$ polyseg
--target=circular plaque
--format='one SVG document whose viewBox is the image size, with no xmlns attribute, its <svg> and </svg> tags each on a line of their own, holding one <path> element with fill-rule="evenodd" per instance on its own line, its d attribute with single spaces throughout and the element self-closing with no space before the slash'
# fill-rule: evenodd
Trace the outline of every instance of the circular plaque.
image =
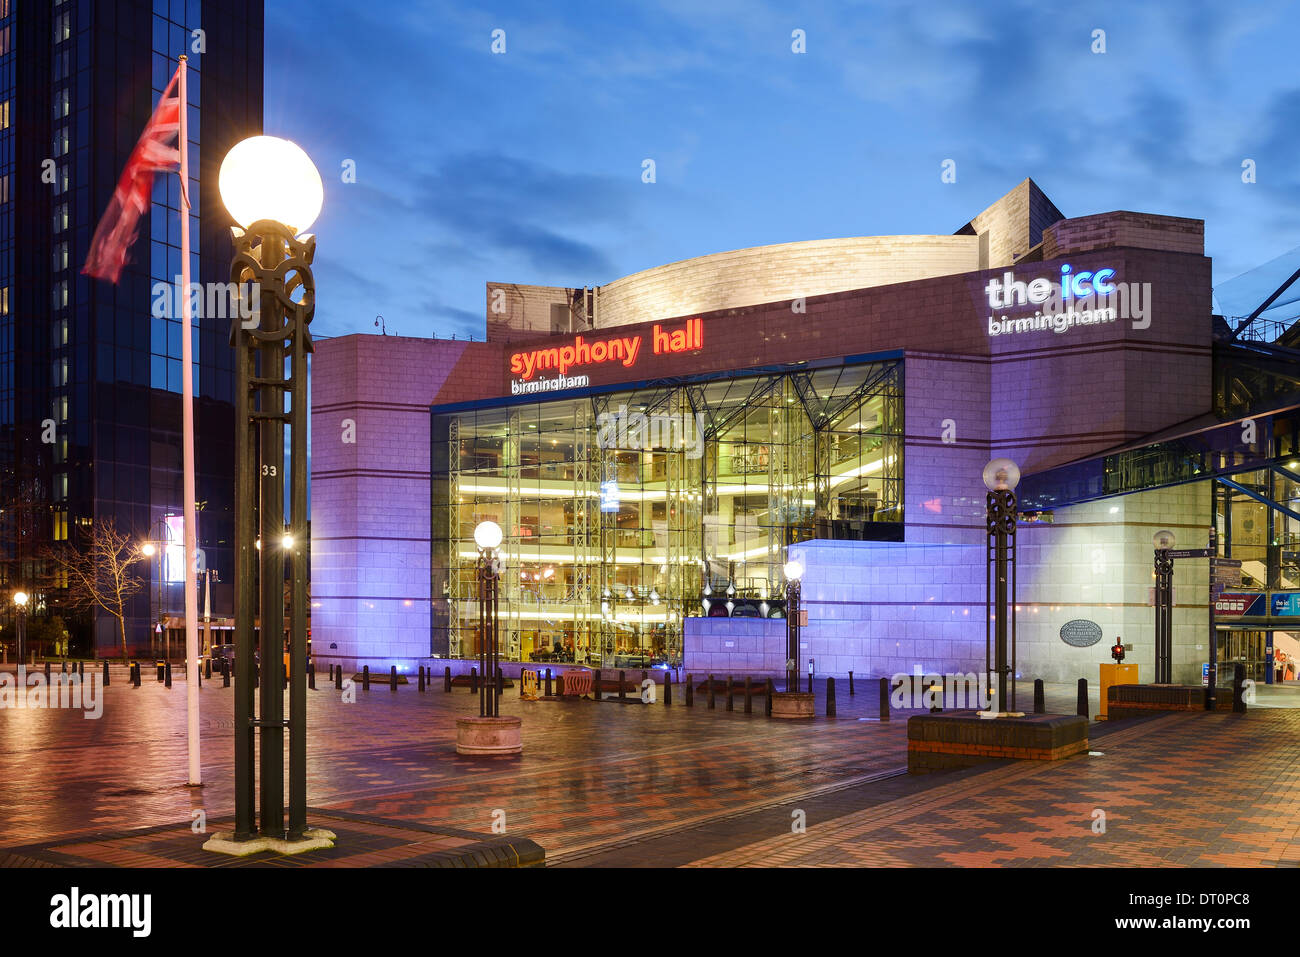
<svg viewBox="0 0 1300 957">
<path fill-rule="evenodd" d="M 1098 624 L 1090 620 L 1082 619 L 1074 619 L 1063 624 L 1060 630 L 1060 637 L 1065 643 L 1074 647 L 1088 647 L 1096 644 L 1102 639 L 1102 629 Z"/>
</svg>

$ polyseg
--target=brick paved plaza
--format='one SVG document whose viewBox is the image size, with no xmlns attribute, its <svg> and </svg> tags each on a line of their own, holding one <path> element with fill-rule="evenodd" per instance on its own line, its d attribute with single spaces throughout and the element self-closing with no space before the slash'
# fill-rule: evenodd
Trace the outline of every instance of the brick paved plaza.
<svg viewBox="0 0 1300 957">
<path fill-rule="evenodd" d="M 702 694 L 688 710 L 678 687 L 673 706 L 584 701 L 526 702 L 507 689 L 501 711 L 524 719 L 525 752 L 517 757 L 469 758 L 456 755 L 454 716 L 476 714 L 477 697 L 460 688 L 451 694 L 377 682 L 350 705 L 323 680 L 310 697 L 309 800 L 312 817 L 341 833 L 336 864 L 399 863 L 473 842 L 535 842 L 550 866 L 991 865 L 1024 866 L 1271 865 L 1300 863 L 1296 781 L 1300 759 L 1300 710 L 1257 708 L 1246 715 L 1192 714 L 1092 725 L 1092 755 L 1052 764 L 1003 762 L 951 774 L 906 775 L 906 712 L 879 723 L 874 682 L 859 682 L 856 698 L 840 682 L 838 716 L 804 724 L 767 719 L 758 698 L 754 714 L 709 708 Z M 7 863 L 227 864 L 197 851 L 202 838 L 189 830 L 193 811 L 203 809 L 211 832 L 232 815 L 231 692 L 215 680 L 203 686 L 203 790 L 185 788 L 184 682 L 169 690 L 151 680 L 131 689 L 124 669 L 115 668 L 101 720 L 87 720 L 75 711 L 5 710 L 0 716 L 0 854 Z M 1051 688 L 1048 710 L 1066 710 L 1073 702 L 1073 688 Z M 402 851 L 382 831 L 398 821 L 412 825 Z M 125 851 L 121 832 L 147 828 Z M 1104 813 L 1105 833 L 1093 832 L 1098 810 Z M 505 836 L 493 832 L 494 815 L 505 822 Z M 806 833 L 791 829 L 801 811 Z M 161 851 L 164 838 L 184 852 Z"/>
</svg>

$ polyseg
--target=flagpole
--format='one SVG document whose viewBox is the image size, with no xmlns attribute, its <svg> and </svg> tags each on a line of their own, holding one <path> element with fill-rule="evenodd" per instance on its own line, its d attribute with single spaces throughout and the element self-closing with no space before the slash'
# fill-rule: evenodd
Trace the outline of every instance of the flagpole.
<svg viewBox="0 0 1300 957">
<path fill-rule="evenodd" d="M 189 786 L 201 786 L 200 740 L 199 659 L 197 622 L 198 600 L 196 575 L 197 551 L 193 397 L 193 360 L 190 282 L 190 219 L 188 142 L 187 55 L 179 56 L 179 136 L 181 216 L 181 250 L 183 453 L 184 535 L 185 571 L 185 627 L 186 631 L 188 778 Z"/>
</svg>

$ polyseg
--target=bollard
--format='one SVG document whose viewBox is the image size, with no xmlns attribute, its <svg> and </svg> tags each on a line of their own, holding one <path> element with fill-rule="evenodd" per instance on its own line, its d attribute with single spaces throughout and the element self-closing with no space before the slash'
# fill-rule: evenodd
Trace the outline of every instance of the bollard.
<svg viewBox="0 0 1300 957">
<path fill-rule="evenodd" d="M 479 678 L 478 680 L 477 666 L 471 668 L 470 676 L 471 680 L 471 693 L 477 694 L 479 690 L 478 684 Z"/>
<path fill-rule="evenodd" d="M 685 705 L 688 707 L 693 707 L 693 683 L 692 676 L 688 673 L 686 677 L 685 692 Z"/>
<path fill-rule="evenodd" d="M 50 675 L 51 671 L 50 662 L 47 660 L 44 664 L 44 679 L 47 686 L 50 684 Z M 161 672 L 160 674 L 160 681 L 161 679 Z"/>
<path fill-rule="evenodd" d="M 424 693 L 426 686 L 426 669 L 422 664 L 419 668 L 419 680 L 418 689 L 420 693 Z"/>
<path fill-rule="evenodd" d="M 713 674 L 708 674 L 708 709 L 712 710 L 715 709 L 715 686 Z"/>
<path fill-rule="evenodd" d="M 826 704 L 826 716 L 836 716 L 835 689 L 833 676 L 828 676 L 827 681 Z"/>
<path fill-rule="evenodd" d="M 452 689 L 452 679 L 450 666 L 445 666 L 444 671 L 444 693 L 450 693 Z"/>
<path fill-rule="evenodd" d="M 333 668 L 334 685 L 336 690 L 342 690 L 343 673 L 341 663 Z"/>
<path fill-rule="evenodd" d="M 848 682 L 849 680 L 848 688 L 850 696 L 854 696 L 855 695 L 853 671 L 850 670 L 848 673 Z"/>
<path fill-rule="evenodd" d="M 884 721 L 890 720 L 890 691 L 888 678 L 883 677 L 879 679 L 879 720 Z"/>
<path fill-rule="evenodd" d="M 932 681 L 926 688 L 926 692 L 931 694 L 931 705 L 930 709 L 931 713 L 937 713 L 942 712 L 942 686 L 937 683 Z M 938 689 L 938 694 L 934 693 L 935 689 Z"/>
<path fill-rule="evenodd" d="M 104 660 L 103 665 L 103 676 L 102 683 L 104 687 L 108 686 L 110 681 L 109 664 L 107 660 Z"/>
<path fill-rule="evenodd" d="M 309 661 L 307 665 L 308 687 L 311 690 L 316 690 L 316 675 L 314 661 Z"/>
<path fill-rule="evenodd" d="M 202 668 L 196 667 L 196 673 L 198 677 L 198 687 L 202 689 L 202 683 L 203 679 Z M 187 676 L 188 679 L 188 673 Z"/>
<path fill-rule="evenodd" d="M 138 662 L 132 662 L 130 666 L 130 679 L 133 687 L 139 688 L 141 683 L 139 664 Z"/>
<path fill-rule="evenodd" d="M 1233 681 L 1233 696 L 1232 713 L 1246 714 L 1246 703 L 1244 695 L 1244 665 L 1237 662 L 1234 666 Z"/>
<path fill-rule="evenodd" d="M 744 714 L 752 714 L 752 689 L 750 676 L 746 676 L 744 684 Z"/>
<path fill-rule="evenodd" d="M 68 664 L 65 658 L 61 663 L 61 673 L 66 675 L 68 672 Z"/>
<path fill-rule="evenodd" d="M 619 688 L 618 689 L 618 698 L 621 700 L 625 700 L 624 684 L 625 676 L 625 672 L 621 669 L 618 673 Z"/>
<path fill-rule="evenodd" d="M 78 670 L 79 676 L 84 682 L 85 674 L 85 664 L 84 660 L 78 663 Z"/>
<path fill-rule="evenodd" d="M 1035 679 L 1034 684 L 1034 698 L 1033 713 L 1038 714 L 1045 714 L 1045 692 L 1043 679 Z"/>
<path fill-rule="evenodd" d="M 545 669 L 545 684 L 544 693 L 545 697 L 552 697 L 552 673 L 550 668 Z"/>
<path fill-rule="evenodd" d="M 729 675 L 727 680 L 726 691 L 726 703 L 725 710 L 730 711 L 734 711 L 733 690 L 733 683 L 732 676 Z"/>
<path fill-rule="evenodd" d="M 1077 706 L 1077 714 L 1086 718 L 1089 717 L 1088 686 L 1086 677 L 1078 679 Z M 1006 706 L 999 702 L 999 707 L 1003 708 Z"/>
<path fill-rule="evenodd" d="M 260 686 L 260 663 L 255 660 L 253 667 L 253 683 L 254 689 L 258 689 Z"/>
<path fill-rule="evenodd" d="M 369 667 L 368 664 L 363 666 L 363 690 L 368 692 L 370 683 L 370 676 Z"/>
<path fill-rule="evenodd" d="M 390 665 L 390 691 L 395 693 L 397 690 L 397 670 L 395 665 Z"/>
<path fill-rule="evenodd" d="M 766 715 L 770 717 L 772 712 L 772 703 L 774 691 L 774 680 L 768 677 L 767 682 L 767 688 L 765 710 Z"/>
<path fill-rule="evenodd" d="M 205 669 L 204 677 L 210 680 L 212 676 L 211 669 L 211 657 L 205 659 L 204 663 Z"/>
<path fill-rule="evenodd" d="M 165 667 L 164 663 L 158 662 L 156 660 L 156 679 L 158 683 L 162 683 L 165 679 Z"/>
<path fill-rule="evenodd" d="M 664 685 L 664 702 L 665 706 L 671 706 L 672 702 L 672 675 L 671 671 L 666 671 Z"/>
<path fill-rule="evenodd" d="M 170 661 L 168 661 L 165 666 L 165 688 L 172 688 L 172 670 Z"/>
<path fill-rule="evenodd" d="M 498 666 L 496 670 L 496 695 L 499 697 L 503 695 L 504 689 L 504 683 L 503 670 Z"/>
<path fill-rule="evenodd" d="M 230 687 L 231 676 L 229 668 L 225 665 L 223 660 L 223 666 L 221 669 L 222 685 L 224 689 Z"/>
<path fill-rule="evenodd" d="M 602 673 L 600 669 L 596 669 L 593 674 L 593 682 L 594 700 L 599 701 L 601 700 L 601 689 Z"/>
</svg>

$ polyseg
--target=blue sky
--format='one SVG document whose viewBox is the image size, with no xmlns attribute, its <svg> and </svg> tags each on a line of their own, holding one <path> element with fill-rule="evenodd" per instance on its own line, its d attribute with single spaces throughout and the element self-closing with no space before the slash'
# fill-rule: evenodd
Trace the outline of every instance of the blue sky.
<svg viewBox="0 0 1300 957">
<path fill-rule="evenodd" d="M 770 3 L 734 0 L 479 5 L 418 0 L 267 0 L 265 133 L 295 139 L 315 158 L 326 184 L 325 208 L 317 224 L 318 335 L 369 332 L 380 313 L 390 334 L 483 337 L 486 282 L 598 285 L 640 269 L 726 249 L 819 238 L 900 233 L 950 233 L 1028 175 L 1070 216 L 1123 208 L 1204 219 L 1217 284 L 1300 245 L 1300 84 L 1293 66 L 1300 16 L 1295 3 L 1045 3 Z M 956 184 L 940 182 L 945 159 L 956 161 Z M 807 53 L 791 52 L 794 29 L 805 30 Z M 1244 159 L 1256 161 L 1256 183 L 1241 182 Z M 505 30 L 506 53 L 492 54 L 492 32 Z M 642 183 L 642 162 L 655 160 L 656 183 Z M 1106 53 L 1091 52 L 1096 29 L 1105 30 Z M 341 182 L 347 160 L 355 161 L 356 183 Z"/>
</svg>

